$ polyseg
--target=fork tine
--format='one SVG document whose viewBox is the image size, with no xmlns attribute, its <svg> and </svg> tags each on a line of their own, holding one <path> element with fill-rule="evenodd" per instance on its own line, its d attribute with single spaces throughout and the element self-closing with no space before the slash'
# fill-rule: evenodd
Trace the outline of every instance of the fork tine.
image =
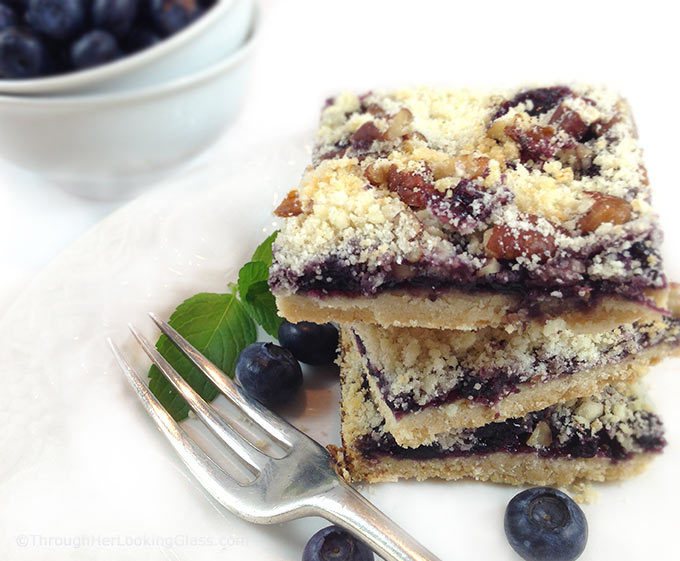
<svg viewBox="0 0 680 561">
<path fill-rule="evenodd" d="M 156 316 L 152 311 L 148 314 L 156 324 L 162 333 L 166 335 L 194 365 L 200 369 L 230 401 L 236 405 L 248 418 L 262 429 L 286 451 L 290 451 L 292 447 L 291 438 L 299 432 L 283 419 L 270 411 L 255 400 L 246 399 L 237 385 L 223 372 L 197 350 L 173 328 L 168 324 Z"/>
<path fill-rule="evenodd" d="M 251 443 L 244 439 L 231 427 L 224 420 L 176 371 L 148 340 L 141 335 L 133 326 L 129 325 L 130 330 L 139 343 L 146 354 L 184 398 L 190 407 L 210 430 L 230 448 L 239 458 L 244 467 L 254 476 L 259 475 L 260 470 L 252 457 L 252 453 L 261 454 Z M 245 442 L 249 446 L 244 446 Z"/>
<path fill-rule="evenodd" d="M 142 381 L 139 375 L 127 361 L 112 340 L 108 339 L 108 343 L 120 367 L 148 413 L 162 434 L 166 437 L 187 467 L 203 487 L 224 506 L 239 515 L 239 505 L 243 504 L 244 495 L 248 495 L 248 486 L 242 486 L 228 475 L 198 447 L 180 426 L 176 423 Z"/>
</svg>

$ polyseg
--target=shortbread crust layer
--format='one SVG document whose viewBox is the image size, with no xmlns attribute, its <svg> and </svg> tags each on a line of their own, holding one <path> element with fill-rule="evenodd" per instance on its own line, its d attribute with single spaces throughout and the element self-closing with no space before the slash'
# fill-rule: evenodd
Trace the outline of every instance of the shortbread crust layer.
<svg viewBox="0 0 680 561">
<path fill-rule="evenodd" d="M 533 456 L 496 453 L 480 457 L 453 457 L 423 461 L 407 460 L 387 457 L 376 460 L 368 460 L 351 448 L 332 449 L 339 474 L 350 482 L 393 482 L 402 479 L 412 479 L 422 481 L 435 478 L 446 480 L 473 479 L 479 481 L 515 485 L 564 486 L 581 481 L 603 482 L 626 479 L 644 472 L 655 455 L 651 454 L 641 454 L 625 461 L 614 463 L 606 459 L 595 458 L 581 459 L 537 458 Z"/>
<path fill-rule="evenodd" d="M 519 306 L 519 297 L 504 294 L 472 293 L 453 291 L 434 294 L 400 290 L 387 291 L 371 297 L 360 297 L 336 295 L 322 296 L 307 294 L 276 294 L 276 303 L 280 314 L 291 322 L 309 321 L 316 323 L 334 322 L 341 323 L 372 323 L 385 327 L 420 327 L 436 329 L 476 330 L 488 327 L 517 326 L 533 319 L 543 321 L 556 317 L 563 319 L 572 331 L 588 333 L 612 329 L 616 326 L 641 320 L 655 320 L 663 316 L 668 299 L 668 289 L 645 292 L 648 305 L 613 297 L 602 298 L 595 307 L 576 306 L 572 309 L 562 303 L 561 307 L 551 307 L 540 314 L 531 314 Z"/>
<path fill-rule="evenodd" d="M 574 316 L 574 324 L 625 324 L 650 315 L 664 304 L 661 292 L 666 286 L 659 249 L 661 235 L 649 201 L 650 191 L 630 111 L 624 101 L 604 89 L 583 85 L 557 86 L 481 92 L 422 88 L 357 95 L 343 94 L 329 101 L 322 114 L 313 164 L 305 173 L 299 189 L 291 193 L 276 212 L 287 218 L 275 243 L 270 285 L 283 314 L 293 321 L 360 321 L 391 325 L 416 325 L 434 328 L 469 329 L 510 324 L 564 312 Z"/>
</svg>

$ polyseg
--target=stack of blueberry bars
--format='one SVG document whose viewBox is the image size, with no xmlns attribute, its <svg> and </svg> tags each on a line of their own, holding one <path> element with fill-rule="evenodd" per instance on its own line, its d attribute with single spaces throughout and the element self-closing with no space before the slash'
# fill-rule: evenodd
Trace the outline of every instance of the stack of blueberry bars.
<svg viewBox="0 0 680 561">
<path fill-rule="evenodd" d="M 680 350 L 680 298 L 664 275 L 660 250 L 661 233 L 651 206 L 649 183 L 630 110 L 624 100 L 604 88 L 576 85 L 480 91 L 421 87 L 362 95 L 343 94 L 328 100 L 322 113 L 312 165 L 306 169 L 298 189 L 291 191 L 274 213 L 286 218 L 275 244 L 269 282 L 280 312 L 288 321 L 335 322 L 341 326 L 342 447 L 333 450 L 340 472 L 350 480 L 382 481 L 403 478 L 474 479 L 515 484 L 566 485 L 579 480 L 611 481 L 638 473 L 665 445 L 662 422 L 648 404 L 640 380 L 650 366 Z"/>
</svg>

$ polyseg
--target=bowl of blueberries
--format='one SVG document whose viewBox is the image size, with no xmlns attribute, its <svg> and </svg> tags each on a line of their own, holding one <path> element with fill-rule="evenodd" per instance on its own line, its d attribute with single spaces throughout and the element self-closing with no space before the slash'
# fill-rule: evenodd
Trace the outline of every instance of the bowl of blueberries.
<svg viewBox="0 0 680 561">
<path fill-rule="evenodd" d="M 220 137 L 226 126 L 233 120 L 245 93 L 248 66 L 258 23 L 254 0 L 0 0 L 0 157 L 17 166 L 38 174 L 48 181 L 92 198 L 118 198 L 156 181 L 192 158 Z"/>
</svg>

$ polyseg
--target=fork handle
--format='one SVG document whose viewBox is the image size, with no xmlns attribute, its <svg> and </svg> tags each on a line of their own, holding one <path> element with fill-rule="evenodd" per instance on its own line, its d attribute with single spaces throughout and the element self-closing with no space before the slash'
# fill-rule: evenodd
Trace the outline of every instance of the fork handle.
<svg viewBox="0 0 680 561">
<path fill-rule="evenodd" d="M 441 561 L 373 505 L 353 488 L 343 482 L 332 490 L 319 497 L 314 506 L 318 508 L 321 516 L 334 523 L 343 527 L 362 540 L 386 561 Z"/>
</svg>

